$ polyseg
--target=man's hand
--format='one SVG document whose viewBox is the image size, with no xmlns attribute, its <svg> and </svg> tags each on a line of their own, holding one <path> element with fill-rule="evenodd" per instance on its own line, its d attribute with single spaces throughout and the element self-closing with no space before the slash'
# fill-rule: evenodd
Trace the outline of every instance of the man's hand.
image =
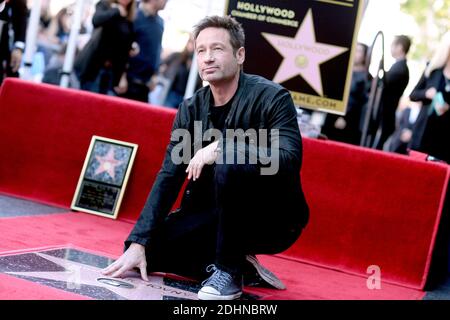
<svg viewBox="0 0 450 320">
<path fill-rule="evenodd" d="M 149 89 L 149 91 L 153 91 L 156 87 L 158 83 L 158 77 L 157 75 L 153 75 L 150 80 L 146 84 Z"/>
<path fill-rule="evenodd" d="M 149 281 L 147 274 L 147 264 L 145 252 L 145 247 L 141 245 L 136 243 L 132 243 L 126 252 L 117 260 L 106 268 L 102 270 L 102 274 L 106 276 L 115 277 L 120 277 L 124 273 L 135 268 L 140 268 L 141 278 L 145 281 Z"/>
<path fill-rule="evenodd" d="M 409 143 L 412 137 L 412 130 L 406 128 L 402 130 L 400 137 L 401 142 L 405 143 Z"/>
<path fill-rule="evenodd" d="M 334 126 L 336 126 L 334 127 L 341 130 L 345 129 L 345 128 L 347 124 L 344 118 L 343 117 L 339 117 L 335 122 Z"/>
<path fill-rule="evenodd" d="M 11 53 L 11 58 L 10 65 L 12 72 L 16 73 L 19 70 L 22 59 L 22 50 L 20 49 L 13 49 Z"/>
<path fill-rule="evenodd" d="M 210 144 L 206 147 L 199 150 L 190 161 L 186 171 L 188 174 L 188 179 L 193 178 L 194 182 L 197 178 L 198 179 L 205 164 L 212 164 L 217 158 L 217 151 L 218 141 Z"/>
<path fill-rule="evenodd" d="M 131 50 L 129 52 L 129 56 L 132 57 L 136 57 L 140 52 L 140 47 L 138 43 L 137 42 L 133 42 L 132 45 Z"/>
<path fill-rule="evenodd" d="M 436 103 L 435 106 L 436 114 L 437 112 L 438 116 L 441 116 L 448 111 L 450 107 L 449 104 L 445 103 L 444 104 Z"/>
<path fill-rule="evenodd" d="M 430 87 L 430 88 L 426 90 L 425 94 L 426 98 L 430 99 L 431 100 L 433 99 L 437 92 L 436 88 L 432 87 Z"/>
<path fill-rule="evenodd" d="M 126 73 L 123 73 L 123 74 L 119 82 L 118 86 L 114 87 L 114 91 L 118 94 L 120 95 L 126 93 L 128 89 L 128 82 L 127 78 Z"/>
</svg>

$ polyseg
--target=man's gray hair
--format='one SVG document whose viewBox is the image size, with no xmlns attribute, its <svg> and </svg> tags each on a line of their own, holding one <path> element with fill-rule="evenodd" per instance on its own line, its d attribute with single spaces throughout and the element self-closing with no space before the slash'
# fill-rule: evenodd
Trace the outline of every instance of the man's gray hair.
<svg viewBox="0 0 450 320">
<path fill-rule="evenodd" d="M 196 40 L 198 36 L 201 31 L 207 28 L 220 28 L 224 29 L 228 31 L 230 36 L 230 40 L 234 53 L 240 48 L 245 46 L 245 34 L 242 25 L 229 15 L 224 17 L 215 15 L 217 16 L 209 16 L 204 18 L 196 24 L 194 28 L 193 33 L 194 40 Z"/>
</svg>

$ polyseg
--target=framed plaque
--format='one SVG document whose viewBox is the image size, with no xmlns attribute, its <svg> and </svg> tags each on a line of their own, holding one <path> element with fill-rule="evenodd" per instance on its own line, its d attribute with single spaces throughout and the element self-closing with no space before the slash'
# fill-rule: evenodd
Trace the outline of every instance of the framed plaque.
<svg viewBox="0 0 450 320">
<path fill-rule="evenodd" d="M 139 145 L 97 136 L 93 136 L 88 151 L 81 173 L 71 207 L 74 210 L 98 215 L 114 219 L 116 219 L 135 157 Z"/>
</svg>

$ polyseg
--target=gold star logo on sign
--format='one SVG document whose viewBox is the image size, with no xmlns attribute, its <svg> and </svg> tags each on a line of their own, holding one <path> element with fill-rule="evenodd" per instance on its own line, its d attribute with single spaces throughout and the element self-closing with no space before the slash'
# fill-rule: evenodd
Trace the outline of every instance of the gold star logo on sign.
<svg viewBox="0 0 450 320">
<path fill-rule="evenodd" d="M 281 83 L 299 75 L 321 96 L 323 96 L 323 90 L 320 69 L 320 65 L 325 62 L 332 59 L 348 50 L 348 48 L 322 43 L 316 41 L 312 11 L 311 8 L 307 13 L 303 21 L 294 38 L 266 33 L 261 33 L 264 37 L 284 58 L 273 79 L 274 82 Z"/>
</svg>

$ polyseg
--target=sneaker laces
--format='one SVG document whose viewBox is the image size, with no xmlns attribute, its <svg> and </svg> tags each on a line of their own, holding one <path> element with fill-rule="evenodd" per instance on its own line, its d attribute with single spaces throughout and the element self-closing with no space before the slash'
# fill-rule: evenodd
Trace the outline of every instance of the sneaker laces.
<svg viewBox="0 0 450 320">
<path fill-rule="evenodd" d="M 211 286 L 218 289 L 220 291 L 228 284 L 232 281 L 232 276 L 228 273 L 219 269 L 213 264 L 211 264 L 205 269 L 209 273 L 213 271 L 215 272 L 207 279 L 205 280 L 200 284 L 203 286 Z"/>
</svg>

